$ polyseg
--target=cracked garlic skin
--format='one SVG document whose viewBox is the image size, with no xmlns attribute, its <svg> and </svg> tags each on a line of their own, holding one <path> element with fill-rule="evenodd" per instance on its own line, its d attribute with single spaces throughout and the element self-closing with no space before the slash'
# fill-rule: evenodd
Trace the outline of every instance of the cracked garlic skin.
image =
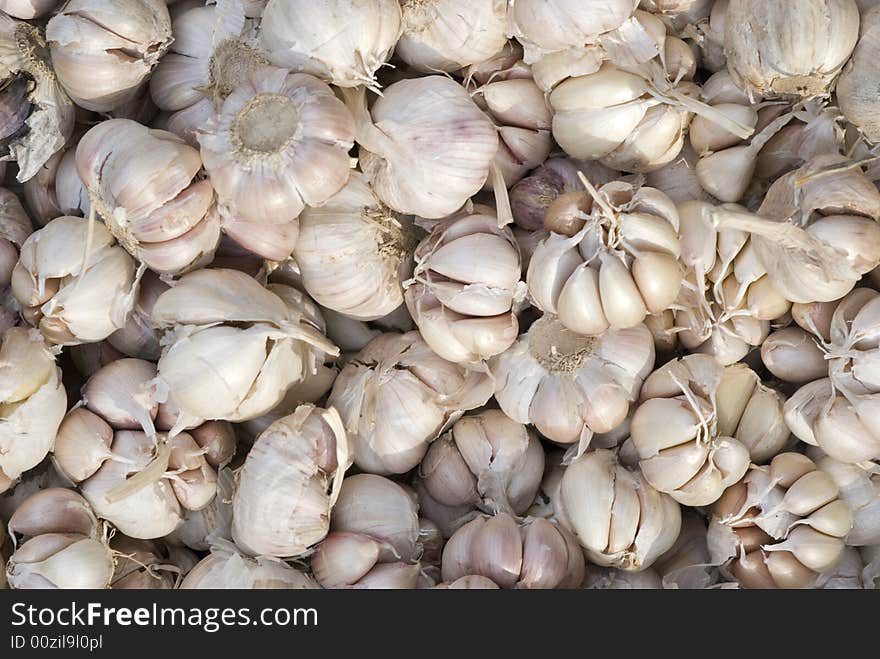
<svg viewBox="0 0 880 659">
<path fill-rule="evenodd" d="M 561 444 L 581 443 L 585 447 L 594 433 L 609 432 L 622 423 L 644 380 L 653 366 L 655 357 L 653 337 L 643 324 L 621 330 L 610 330 L 596 337 L 580 335 L 568 329 L 554 315 L 546 314 L 539 319 L 505 352 L 493 359 L 491 367 L 495 380 L 495 397 L 504 413 L 519 423 L 532 424 L 544 437 Z"/>
<path fill-rule="evenodd" d="M 806 456 L 796 453 L 780 453 L 766 466 L 754 467 L 741 482 L 727 489 L 721 499 L 713 506 L 708 538 L 713 563 L 722 565 L 722 571 L 745 588 L 807 588 L 812 586 L 820 573 L 833 569 L 843 555 L 846 536 L 852 527 L 853 517 L 848 505 L 839 498 L 839 490 L 833 479 Z"/>
</svg>

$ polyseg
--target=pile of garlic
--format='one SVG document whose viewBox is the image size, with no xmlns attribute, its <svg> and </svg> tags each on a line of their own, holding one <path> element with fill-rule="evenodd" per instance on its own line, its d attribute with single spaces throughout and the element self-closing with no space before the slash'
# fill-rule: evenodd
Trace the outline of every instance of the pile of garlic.
<svg viewBox="0 0 880 659">
<path fill-rule="evenodd" d="M 850 0 L 0 0 L 0 514 L 4 585 L 13 588 L 546 589 L 875 588 L 880 555 L 880 99 L 877 94 L 880 6 Z"/>
</svg>

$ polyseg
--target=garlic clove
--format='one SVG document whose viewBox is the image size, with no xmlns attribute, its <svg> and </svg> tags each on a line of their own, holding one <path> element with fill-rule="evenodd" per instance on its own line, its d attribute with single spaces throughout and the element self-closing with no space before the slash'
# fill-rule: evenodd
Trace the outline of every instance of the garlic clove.
<svg viewBox="0 0 880 659">
<path fill-rule="evenodd" d="M 61 472 L 76 483 L 82 482 L 94 474 L 107 459 L 111 459 L 113 455 L 110 449 L 113 439 L 113 429 L 99 416 L 83 408 L 76 408 L 67 414 L 58 429 L 53 450 L 54 460 Z"/>
<path fill-rule="evenodd" d="M 61 488 L 49 488 L 37 492 L 23 501 L 9 520 L 8 527 L 10 532 L 23 536 L 32 537 L 45 534 L 76 534 L 93 537 L 100 537 L 100 526 L 88 503 L 75 491 Z"/>
<path fill-rule="evenodd" d="M 676 301 L 683 279 L 682 270 L 677 260 L 670 255 L 653 252 L 645 252 L 634 259 L 632 267 L 632 276 L 644 301 L 648 312 L 652 314 L 660 313 L 670 307 Z"/>
<path fill-rule="evenodd" d="M 816 579 L 816 573 L 803 565 L 791 552 L 785 551 L 771 552 L 765 560 L 768 571 L 772 576 L 775 587 L 788 589 L 797 588 L 807 588 L 813 585 Z"/>
<path fill-rule="evenodd" d="M 376 564 L 378 560 L 381 544 L 370 536 L 356 533 L 332 532 L 317 546 L 310 562 L 315 578 L 323 588 L 338 588 L 354 584 L 366 575 Z"/>
<path fill-rule="evenodd" d="M 838 488 L 829 475 L 820 470 L 815 470 L 802 476 L 788 488 L 783 503 L 788 511 L 799 516 L 805 516 L 836 499 L 838 495 Z"/>
<path fill-rule="evenodd" d="M 558 297 L 556 309 L 560 319 L 567 327 L 576 332 L 589 336 L 596 336 L 609 329 L 610 325 L 604 313 L 601 302 L 599 286 L 599 271 L 590 267 L 589 263 L 585 262 L 576 268 L 566 281 Z"/>
<path fill-rule="evenodd" d="M 611 328 L 618 329 L 631 327 L 641 322 L 647 314 L 647 309 L 639 291 L 630 273 L 620 259 L 605 253 L 600 254 L 599 289 L 602 300 L 604 312 Z"/>
<path fill-rule="evenodd" d="M 777 377 L 788 382 L 800 383 L 809 382 L 826 376 L 828 372 L 828 365 L 821 350 L 815 340 L 811 335 L 797 327 L 789 327 L 771 333 L 761 346 L 761 355 L 763 363 Z"/>
<path fill-rule="evenodd" d="M 804 566 L 817 572 L 822 572 L 832 568 L 840 558 L 844 549 L 844 543 L 841 539 L 827 535 L 806 526 L 798 526 L 791 531 L 785 541 L 777 544 L 763 547 L 767 551 L 790 551 Z"/>
<path fill-rule="evenodd" d="M 116 429 L 142 429 L 148 433 L 153 432 L 153 423 L 159 404 L 152 400 L 148 391 L 150 383 L 156 376 L 156 367 L 152 363 L 137 359 L 118 359 L 106 365 L 89 378 L 83 388 L 83 399 L 87 408 L 99 416 Z"/>
</svg>

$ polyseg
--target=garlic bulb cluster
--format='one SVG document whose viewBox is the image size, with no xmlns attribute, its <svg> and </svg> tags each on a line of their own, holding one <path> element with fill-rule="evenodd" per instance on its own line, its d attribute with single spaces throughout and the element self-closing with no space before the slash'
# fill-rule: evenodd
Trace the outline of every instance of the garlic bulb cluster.
<svg viewBox="0 0 880 659">
<path fill-rule="evenodd" d="M 22 315 L 31 324 L 38 328 L 49 343 L 65 345 L 100 341 L 124 326 L 137 298 L 139 280 L 144 268 L 137 268 L 133 259 L 115 240 L 104 224 L 90 223 L 78 217 L 63 216 L 55 219 L 29 236 L 22 245 L 19 260 L 12 272 L 11 290 L 22 308 Z"/>
<path fill-rule="evenodd" d="M 722 571 L 745 588 L 804 588 L 812 586 L 819 574 L 833 569 L 843 555 L 845 538 L 852 526 L 852 514 L 846 503 L 839 498 L 839 490 L 833 479 L 806 456 L 796 453 L 780 453 L 766 466 L 753 468 L 742 481 L 729 488 L 713 507 L 708 538 L 713 563 L 722 564 Z"/>
<path fill-rule="evenodd" d="M 512 307 L 521 294 L 520 283 L 521 266 L 518 246 L 510 229 L 499 227 L 497 219 L 488 208 L 475 207 L 473 213 L 437 224 L 429 236 L 422 240 L 414 252 L 415 264 L 412 280 L 406 283 L 405 302 L 425 341 L 439 356 L 456 363 L 472 363 L 490 358 L 508 349 L 518 336 L 519 324 Z M 474 254 L 481 255 L 475 261 Z"/>
<path fill-rule="evenodd" d="M 295 221 L 306 205 L 319 205 L 340 191 L 350 175 L 348 152 L 353 145 L 353 123 L 349 112 L 326 84 L 308 74 L 291 74 L 287 70 L 263 68 L 253 72 L 234 87 L 218 112 L 199 129 L 197 135 L 205 168 L 218 195 L 219 209 L 224 218 L 226 231 L 238 242 L 251 251 L 273 259 L 289 254 L 296 240 L 297 226 Z M 280 237 L 287 252 L 279 255 L 269 245 Z"/>
<path fill-rule="evenodd" d="M 351 463 L 347 438 L 338 413 L 333 409 L 323 410 L 312 405 L 302 405 L 292 414 L 273 423 L 257 438 L 237 476 L 237 483 L 233 497 L 233 513 L 232 536 L 237 546 L 255 556 L 295 557 L 303 554 L 311 546 L 322 540 L 329 530 L 330 512 L 338 497 L 344 473 Z"/>
<path fill-rule="evenodd" d="M 725 15 L 724 49 L 727 57 L 727 67 L 737 85 L 746 91 L 766 97 L 810 97 L 828 92 L 852 53 L 859 36 L 859 10 L 855 0 L 782 0 L 770 3 L 759 0 L 730 0 Z"/>
<path fill-rule="evenodd" d="M 667 363 L 649 376 L 642 387 L 640 404 L 635 408 L 630 427 L 631 439 L 640 459 L 639 466 L 646 480 L 659 491 L 667 493 L 684 506 L 701 506 L 711 504 L 719 498 L 725 490 L 743 477 L 752 461 L 763 462 L 780 452 L 789 437 L 789 431 L 783 420 L 783 396 L 761 384 L 756 373 L 742 363 L 724 367 L 709 355 L 690 355 Z"/>
<path fill-rule="evenodd" d="M 488 512 L 500 511 L 515 514 L 523 514 L 534 501 L 544 470 L 544 452 L 536 435 L 525 426 L 514 421 L 498 410 L 488 410 L 482 413 L 465 415 L 455 422 L 450 430 L 432 443 L 421 463 L 419 471 L 426 489 L 433 499 L 446 506 L 478 506 Z"/>
<path fill-rule="evenodd" d="M 386 205 L 399 212 L 435 219 L 454 213 L 473 195 L 483 187 L 498 149 L 498 137 L 494 124 L 477 106 L 464 88 L 451 79 L 439 75 L 399 81 L 387 87 L 368 112 L 362 90 L 348 93 L 348 103 L 355 120 L 355 137 L 359 146 L 360 167 L 370 180 L 376 195 Z"/>
<path fill-rule="evenodd" d="M 70 99 L 59 84 L 48 53 L 45 35 L 39 28 L 24 22 L 15 21 L 5 14 L 0 12 L 0 79 L 3 83 L 0 93 L 0 115 L 2 122 L 0 129 L 0 150 L 4 160 L 15 160 L 18 164 L 17 180 L 23 182 L 33 178 L 50 158 L 63 147 L 73 131 L 75 111 Z"/>
<path fill-rule="evenodd" d="M 8 524 L 10 534 L 24 538 L 24 542 L 15 548 L 6 565 L 6 577 L 10 586 L 17 589 L 103 589 L 109 587 L 114 573 L 114 558 L 106 539 L 103 525 L 98 521 L 87 501 L 73 490 L 58 488 L 50 488 L 35 493 L 20 503 Z"/>
<path fill-rule="evenodd" d="M 385 333 L 373 340 L 344 367 L 335 381 L 327 403 L 339 411 L 351 443 L 354 462 L 363 470 L 379 474 L 405 473 L 420 463 L 430 444 L 441 432 L 450 418 L 485 404 L 492 394 L 493 381 L 490 375 L 452 363 L 435 354 L 416 331 L 403 334 Z"/>
<path fill-rule="evenodd" d="M 183 509 L 197 510 L 207 505 L 216 495 L 216 467 L 230 459 L 234 449 L 234 438 L 230 432 L 208 426 L 200 432 L 169 434 L 168 430 L 175 421 L 173 410 L 163 409 L 149 395 L 157 371 L 153 363 L 135 359 L 120 359 L 110 363 L 95 373 L 83 386 L 83 406 L 70 410 L 58 430 L 53 451 L 54 461 L 61 472 L 80 487 L 81 492 L 101 518 L 106 519 L 126 535 L 140 539 L 160 538 L 172 532 L 180 523 Z"/>
<path fill-rule="evenodd" d="M 316 76 L 339 87 L 375 86 L 375 72 L 387 62 L 401 34 L 401 13 L 405 10 L 397 0 L 373 0 L 363 1 L 343 0 L 315 3 L 308 0 L 269 0 L 263 13 L 258 42 L 274 65 Z"/>
<path fill-rule="evenodd" d="M 62 381 L 61 369 L 56 365 L 55 352 L 46 345 L 42 336 L 36 330 L 13 326 L 3 334 L 0 349 L 0 492 L 7 490 L 27 471 L 38 465 L 52 449 L 58 430 L 67 408 L 67 397 Z"/>
<path fill-rule="evenodd" d="M 229 543 L 222 543 L 212 548 L 211 553 L 196 564 L 188 573 L 180 585 L 179 589 L 315 589 L 319 587 L 310 576 L 276 558 L 260 556 L 254 559 L 239 552 Z"/>
<path fill-rule="evenodd" d="M 683 271 L 678 262 L 680 248 L 678 236 L 679 218 L 674 203 L 660 191 L 619 181 L 606 184 L 597 191 L 583 178 L 590 192 L 567 193 L 558 197 L 548 208 L 544 219 L 545 227 L 552 232 L 535 250 L 529 264 L 527 282 L 531 299 L 543 312 L 556 314 L 561 323 L 574 332 L 596 337 L 604 332 L 632 328 L 642 323 L 648 314 L 660 314 L 674 303 L 681 287 Z"/>
<path fill-rule="evenodd" d="M 107 228 L 131 254 L 155 271 L 162 273 L 178 273 L 200 267 L 210 261 L 220 237 L 220 223 L 215 207 L 214 191 L 211 182 L 198 175 L 203 165 L 198 152 L 171 133 L 149 128 L 129 119 L 111 119 L 97 124 L 82 137 L 76 149 L 76 169 L 87 191 L 91 209 L 102 218 Z M 150 184 L 145 190 L 143 180 L 149 180 Z"/>
<path fill-rule="evenodd" d="M 679 506 L 672 498 L 655 490 L 637 470 L 631 470 L 619 463 L 616 453 L 605 449 L 597 449 L 580 457 L 566 467 L 558 484 L 558 492 L 554 499 L 554 511 L 561 524 L 572 532 L 581 544 L 588 559 L 597 565 L 635 571 L 646 569 L 675 543 L 681 527 L 681 514 Z"/>
<path fill-rule="evenodd" d="M 528 519 L 520 524 L 508 514 L 500 513 L 493 516 L 480 516 L 461 527 L 444 546 L 442 561 L 442 578 L 444 582 L 452 582 L 466 576 L 484 576 L 502 588 L 576 588 L 584 579 L 584 557 L 576 539 L 562 527 L 545 519 Z"/>
<path fill-rule="evenodd" d="M 555 442 L 563 444 L 579 443 L 585 448 L 594 433 L 608 432 L 622 423 L 627 415 L 630 403 L 636 399 L 643 381 L 653 367 L 655 354 L 652 335 L 643 324 L 621 330 L 610 330 L 593 337 L 577 334 L 569 329 L 555 316 L 548 314 L 539 319 L 506 351 L 493 360 L 491 367 L 495 382 L 495 397 L 502 411 L 513 420 L 523 424 L 533 424 L 542 435 Z"/>
<path fill-rule="evenodd" d="M 402 282 L 412 274 L 412 255 L 419 231 L 408 217 L 396 213 L 379 201 L 364 174 L 353 171 L 345 187 L 319 207 L 309 207 L 299 216 L 299 235 L 292 253 L 299 268 L 303 287 L 321 306 L 357 319 L 372 320 L 391 313 L 403 303 Z"/>
<path fill-rule="evenodd" d="M 162 353 L 158 361 L 158 377 L 167 399 L 180 413 L 172 432 L 211 419 L 240 421 L 257 417 L 272 409 L 282 398 L 288 387 L 316 372 L 325 355 L 338 355 L 338 350 L 321 332 L 320 317 L 297 289 L 277 284 L 262 287 L 256 280 L 236 270 L 218 268 L 197 270 L 182 277 L 156 300 L 152 313 L 153 325 L 163 331 Z"/>
<path fill-rule="evenodd" d="M 837 101 L 846 118 L 863 133 L 868 140 L 873 143 L 880 142 L 880 121 L 877 117 L 878 107 L 876 95 L 870 91 L 878 87 L 877 59 L 880 54 L 880 8 L 875 7 L 863 13 L 861 20 L 861 35 L 851 58 L 844 69 L 836 85 Z"/>
</svg>

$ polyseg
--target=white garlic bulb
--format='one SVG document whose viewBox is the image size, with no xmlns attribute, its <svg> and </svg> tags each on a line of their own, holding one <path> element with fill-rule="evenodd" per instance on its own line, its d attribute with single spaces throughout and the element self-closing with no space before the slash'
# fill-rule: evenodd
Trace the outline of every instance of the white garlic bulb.
<svg viewBox="0 0 880 659">
<path fill-rule="evenodd" d="M 490 375 L 452 363 L 435 354 L 416 331 L 403 334 L 385 333 L 373 340 L 343 368 L 335 382 L 327 403 L 339 411 L 350 439 L 355 464 L 365 471 L 381 474 L 404 473 L 417 465 L 426 453 L 428 446 L 440 433 L 448 421 L 464 411 L 481 406 L 491 397 L 493 382 Z"/>
<path fill-rule="evenodd" d="M 4 88 L 0 94 L 0 107 L 3 111 L 3 160 L 16 160 L 18 165 L 17 181 L 24 182 L 36 176 L 51 157 L 62 148 L 73 131 L 75 114 L 73 105 L 59 83 L 50 61 L 43 32 L 35 26 L 14 20 L 0 12 L 0 77 Z"/>
<path fill-rule="evenodd" d="M 409 218 L 397 214 L 377 199 L 364 175 L 353 171 L 348 182 L 343 189 L 320 206 L 307 208 L 299 217 L 300 233 L 293 254 L 301 273 L 303 288 L 322 306 L 359 320 L 372 320 L 388 314 L 403 303 L 402 281 L 412 273 L 412 252 L 416 244 L 418 232 Z"/>
<path fill-rule="evenodd" d="M 129 252 L 152 269 L 161 273 L 180 273 L 206 264 L 212 258 L 220 237 L 220 223 L 215 207 L 214 192 L 211 182 L 198 176 L 203 164 L 198 152 L 171 133 L 152 129 L 127 119 L 111 119 L 95 125 L 79 141 L 76 152 L 77 171 L 88 193 L 91 210 L 99 214 L 110 231 Z M 145 180 L 151 184 L 145 188 Z"/>
<path fill-rule="evenodd" d="M 861 35 L 854 52 L 837 82 L 836 91 L 837 101 L 847 120 L 859 128 L 869 141 L 873 143 L 880 141 L 880 122 L 877 118 L 878 110 L 876 94 L 872 93 L 870 89 L 876 89 L 878 84 L 876 63 L 880 54 L 880 8 L 875 7 L 863 13 L 861 20 Z"/>
<path fill-rule="evenodd" d="M 263 556 L 252 558 L 242 554 L 230 543 L 220 543 L 211 549 L 211 553 L 192 568 L 180 585 L 180 589 L 313 589 L 320 588 L 311 577 L 276 558 Z"/>
<path fill-rule="evenodd" d="M 419 563 L 393 560 L 380 561 L 381 555 L 386 543 L 365 533 L 345 532 L 331 532 L 316 548 L 311 557 L 310 564 L 316 580 L 323 588 L 344 588 L 367 589 L 387 588 L 400 589 L 413 589 L 417 587 L 421 569 Z"/>
<path fill-rule="evenodd" d="M 280 402 L 289 386 L 316 372 L 325 355 L 338 355 L 338 349 L 326 339 L 310 316 L 310 311 L 300 292 L 277 283 L 265 288 L 252 278 L 238 271 L 226 269 L 202 269 L 184 276 L 158 298 L 152 312 L 153 325 L 164 332 L 163 351 L 158 363 L 158 377 L 167 392 L 167 400 L 181 412 L 173 430 L 197 424 L 206 419 L 246 420 L 260 416 Z"/>
<path fill-rule="evenodd" d="M 61 380 L 61 370 L 55 365 L 55 353 L 47 347 L 41 335 L 35 330 L 14 326 L 4 333 L 0 347 L 0 490 L 5 490 L 26 471 L 38 465 L 50 451 L 67 407 L 67 396 Z"/>
<path fill-rule="evenodd" d="M 362 90 L 348 93 L 348 104 L 355 118 L 355 135 L 359 146 L 360 167 L 370 180 L 379 199 L 394 210 L 427 218 L 439 218 L 457 211 L 467 199 L 483 187 L 498 148 L 497 131 L 491 120 L 476 106 L 466 90 L 451 79 L 440 76 L 427 76 L 416 79 L 402 80 L 389 86 L 367 112 Z"/>
<path fill-rule="evenodd" d="M 345 471 L 351 463 L 348 442 L 338 414 L 334 409 L 323 410 L 312 405 L 302 405 L 292 414 L 273 423 L 257 438 L 237 476 L 237 484 L 233 497 L 233 513 L 232 534 L 236 545 L 251 555 L 260 556 L 295 557 L 303 554 L 313 545 L 321 541 L 329 530 L 331 510 L 337 499 Z"/>
<path fill-rule="evenodd" d="M 508 514 L 500 513 L 494 516 L 480 516 L 459 528 L 444 546 L 442 561 L 442 579 L 447 583 L 469 575 L 484 576 L 502 588 L 573 588 L 579 586 L 584 576 L 584 558 L 576 539 L 562 527 L 545 519 L 528 519 L 521 524 Z"/>
<path fill-rule="evenodd" d="M 819 573 L 833 569 L 844 552 L 844 539 L 852 525 L 852 514 L 845 502 L 840 499 L 838 488 L 830 476 L 820 469 L 806 456 L 795 453 L 781 453 L 774 458 L 768 466 L 754 467 L 741 482 L 729 488 L 713 508 L 708 537 L 710 551 L 713 563 L 722 565 L 722 572 L 746 588 L 803 588 L 812 586 Z"/>
<path fill-rule="evenodd" d="M 575 535 L 583 547 L 587 558 L 598 565 L 633 571 L 644 570 L 673 545 L 679 534 L 681 523 L 681 512 L 678 504 L 669 496 L 658 492 L 646 482 L 638 470 L 633 471 L 620 464 L 614 452 L 599 448 L 576 459 L 563 472 L 554 501 L 554 509 L 559 521 Z"/>
<path fill-rule="evenodd" d="M 252 251 L 260 246 L 247 236 L 252 225 L 268 225 L 261 228 L 272 231 L 278 225 L 291 225 L 306 205 L 320 205 L 341 190 L 348 179 L 350 171 L 348 151 L 353 145 L 353 126 L 350 114 L 325 83 L 307 74 L 292 74 L 285 70 L 265 67 L 238 82 L 215 115 L 197 133 L 205 168 L 218 195 L 219 207 L 226 223 L 242 223 L 234 235 L 237 241 Z M 284 258 L 287 254 L 268 253 L 269 258 Z"/>
<path fill-rule="evenodd" d="M 143 268 L 135 269 L 135 262 L 123 248 L 117 245 L 113 237 L 104 225 L 95 223 L 92 227 L 87 221 L 77 217 L 59 217 L 29 236 L 22 246 L 20 257 L 12 273 L 12 291 L 22 308 L 24 318 L 39 329 L 50 343 L 65 345 L 99 341 L 107 337 L 125 324 L 137 298 L 139 281 Z"/>
<path fill-rule="evenodd" d="M 46 30 L 46 37 L 51 53 L 53 66 L 60 82 L 70 96 L 80 107 L 99 112 L 110 111 L 135 97 L 172 40 L 171 22 L 166 5 L 162 0 L 68 0 L 60 12 L 49 20 Z"/>
<path fill-rule="evenodd" d="M 593 336 L 609 330 L 626 329 L 640 324 L 648 314 L 660 314 L 674 303 L 681 287 L 683 270 L 679 264 L 678 213 L 672 200 L 658 190 L 618 181 L 607 184 L 597 191 L 588 183 L 590 195 L 584 192 L 562 195 L 548 207 L 544 222 L 552 234 L 536 248 L 528 266 L 527 282 L 532 301 L 545 312 L 555 314 L 566 327 L 581 334 Z"/>
<path fill-rule="evenodd" d="M 420 465 L 419 472 L 428 493 L 441 504 L 452 507 L 468 505 L 478 505 L 489 513 L 499 511 L 522 515 L 534 501 L 544 470 L 544 451 L 536 435 L 525 426 L 510 419 L 499 410 L 488 410 L 479 414 L 465 415 L 453 424 L 451 429 L 432 444 Z"/>
<path fill-rule="evenodd" d="M 547 314 L 534 322 L 526 334 L 521 335 L 513 346 L 493 360 L 491 367 L 495 380 L 495 397 L 504 413 L 519 423 L 533 424 L 540 433 L 555 442 L 565 444 L 579 442 L 585 448 L 594 433 L 608 432 L 622 423 L 627 415 L 630 403 L 636 399 L 643 380 L 653 367 L 655 354 L 652 335 L 643 324 L 622 330 L 612 330 L 595 337 L 580 335 L 568 329 L 554 316 Z"/>
<path fill-rule="evenodd" d="M 452 72 L 470 65 L 485 61 L 502 49 L 506 42 L 507 14 L 507 0 L 485 0 L 477 3 L 466 0 L 430 0 L 401 2 L 401 17 L 402 31 L 394 53 L 416 70 L 432 73 L 440 71 Z"/>
<path fill-rule="evenodd" d="M 405 296 L 406 304 L 426 343 L 440 356 L 455 363 L 472 363 L 490 358 L 506 350 L 516 340 L 519 326 L 513 307 L 520 290 L 521 265 L 518 246 L 510 229 L 498 226 L 498 221 L 490 209 L 476 206 L 474 212 L 439 223 L 414 251 L 415 267 L 412 280 L 408 281 Z"/>
<path fill-rule="evenodd" d="M 766 97 L 790 96 L 807 97 L 830 91 L 836 77 L 849 58 L 857 42 L 859 31 L 859 11 L 855 0 L 781 0 L 774 2 L 759 0 L 730 0 L 726 11 L 724 44 L 728 69 L 738 86 Z"/>
<path fill-rule="evenodd" d="M 27 538 L 13 553 L 6 566 L 6 576 L 11 587 L 18 589 L 104 589 L 110 585 L 114 569 L 114 557 L 107 543 L 104 530 L 88 503 L 75 491 L 62 488 L 49 488 L 35 493 L 22 501 L 9 521 L 9 532 Z"/>
<path fill-rule="evenodd" d="M 305 0 L 270 0 L 266 5 L 259 34 L 259 43 L 276 66 L 311 74 L 339 87 L 376 86 L 375 73 L 390 57 L 401 33 L 401 4 L 396 0 L 370 0 L 366 1 L 335 0 L 316 3 Z"/>
</svg>

